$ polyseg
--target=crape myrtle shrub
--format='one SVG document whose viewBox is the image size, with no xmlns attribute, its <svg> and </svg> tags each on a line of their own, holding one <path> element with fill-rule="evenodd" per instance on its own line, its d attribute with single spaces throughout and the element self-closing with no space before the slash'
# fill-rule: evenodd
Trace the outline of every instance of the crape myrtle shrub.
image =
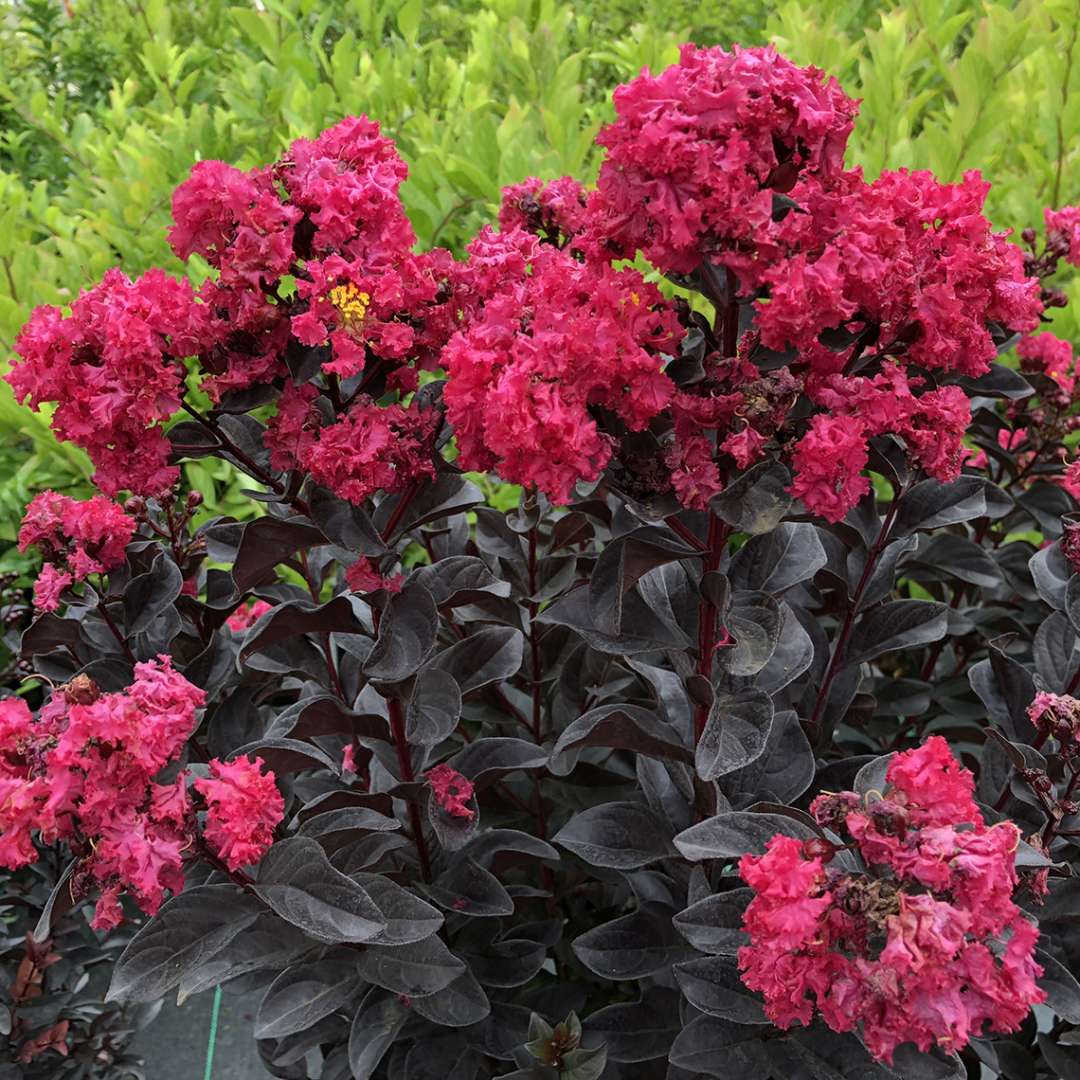
<svg viewBox="0 0 1080 1080">
<path fill-rule="evenodd" d="M 20 539 L 45 559 L 22 649 L 51 689 L 38 709 L 15 697 L 0 704 L 0 860 L 25 869 L 57 849 L 71 856 L 31 943 L 83 909 L 99 931 L 146 914 L 112 974 L 111 1001 L 136 1004 L 216 986 L 264 991 L 254 1030 L 267 1071 L 282 1078 L 921 1078 L 1080 1075 L 1076 843 L 1080 833 L 1080 579 L 1079 466 L 1070 462 L 1076 377 L 1070 346 L 1042 328 L 1064 296 L 1050 280 L 1064 262 L 1080 263 L 1080 208 L 1054 208 L 1017 245 L 988 226 L 980 175 L 946 186 L 927 173 L 887 172 L 870 184 L 843 162 L 858 106 L 817 69 L 796 67 L 770 49 L 684 49 L 679 64 L 619 88 L 597 188 L 531 179 L 506 190 L 497 226 L 483 227 L 463 258 L 419 250 L 397 194 L 406 168 L 375 122 L 352 117 L 251 172 L 203 160 L 173 195 L 172 248 L 216 270 L 199 290 L 155 270 L 133 281 L 115 269 L 65 311 L 39 307 L 20 337 L 11 385 L 93 458 L 100 495 L 84 502 L 46 491 L 29 506 Z M 249 475 L 262 517 L 193 524 L 200 496 L 177 490 L 178 461 L 215 455 Z M 14 1008 L 15 1053 L 38 1064 L 71 1050 L 62 1021 Z M 516 510 L 495 512 L 463 471 L 491 472 L 523 487 Z M 187 396 L 196 381 L 212 405 L 200 410 Z"/>
</svg>

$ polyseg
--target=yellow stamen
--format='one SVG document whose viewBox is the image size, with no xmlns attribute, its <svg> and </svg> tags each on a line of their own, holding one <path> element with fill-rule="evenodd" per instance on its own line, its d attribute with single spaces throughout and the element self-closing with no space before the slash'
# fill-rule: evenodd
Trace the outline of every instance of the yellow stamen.
<svg viewBox="0 0 1080 1080">
<path fill-rule="evenodd" d="M 359 330 L 363 323 L 370 303 L 370 295 L 366 292 L 361 291 L 358 286 L 350 282 L 344 285 L 336 286 L 329 291 L 328 300 L 338 310 L 345 328 L 354 331 Z"/>
</svg>

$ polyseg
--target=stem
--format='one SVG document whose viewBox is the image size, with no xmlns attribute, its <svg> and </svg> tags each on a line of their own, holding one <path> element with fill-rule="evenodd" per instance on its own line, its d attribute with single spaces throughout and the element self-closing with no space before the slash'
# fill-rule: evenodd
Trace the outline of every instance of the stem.
<svg viewBox="0 0 1080 1080">
<path fill-rule="evenodd" d="M 529 616 L 528 635 L 531 657 L 531 671 L 530 675 L 532 708 L 531 728 L 535 742 L 540 745 L 543 739 L 541 714 L 540 654 L 535 622 L 539 606 L 534 599 L 537 586 L 536 576 L 537 562 L 537 527 L 533 524 L 528 533 L 528 581 L 529 595 L 528 608 Z"/>
<path fill-rule="evenodd" d="M 394 509 L 386 526 L 382 531 L 381 538 L 385 544 L 389 541 L 404 515 L 406 510 L 420 488 L 420 481 L 413 481 L 405 490 Z"/>
<path fill-rule="evenodd" d="M 828 699 L 834 681 L 841 667 L 844 652 L 851 634 L 862 596 L 871 578 L 878 559 L 888 540 L 898 509 L 902 491 L 894 499 L 882 523 L 877 537 L 868 555 L 867 560 L 844 619 L 838 639 L 807 725 L 807 733 L 813 743 L 817 739 L 821 713 Z"/>
<path fill-rule="evenodd" d="M 730 269 L 726 269 L 726 296 L 727 300 L 723 320 L 723 348 L 725 358 L 736 357 L 738 344 L 738 302 L 736 292 L 737 283 L 735 273 Z"/>
<path fill-rule="evenodd" d="M 665 518 L 665 523 L 682 540 L 699 551 L 704 552 L 708 550 L 708 545 L 704 543 L 681 521 L 674 515 Z"/>
<path fill-rule="evenodd" d="M 391 697 L 388 702 L 391 727 L 403 782 L 410 783 L 416 779 L 412 765 L 400 700 Z M 408 800 L 408 809 L 412 834 L 420 864 L 422 876 L 425 882 L 431 882 L 431 865 L 419 807 L 415 801 Z"/>
<path fill-rule="evenodd" d="M 133 666 L 138 663 L 126 639 L 120 632 L 116 624 L 108 612 L 103 600 L 98 600 L 97 609 L 116 640 L 121 647 L 129 663 Z"/>
<path fill-rule="evenodd" d="M 713 658 L 716 647 L 717 610 L 711 601 L 702 595 L 700 599 L 698 627 L 698 656 L 697 673 L 711 684 Z M 707 549 L 703 566 L 703 576 L 717 569 L 723 555 L 730 528 L 715 515 L 710 514 Z M 695 743 L 700 740 L 708 718 L 709 708 L 705 703 L 695 706 Z"/>
<path fill-rule="evenodd" d="M 285 491 L 284 486 L 267 473 L 233 442 L 229 437 L 214 421 L 203 416 L 187 402 L 181 398 L 181 408 L 206 430 L 214 435 L 221 444 L 221 448 L 233 456 L 244 468 L 250 477 L 263 484 L 278 495 L 283 495 Z M 310 509 L 307 503 L 298 497 L 294 497 L 289 501 L 293 506 L 306 516 L 310 517 Z"/>
<path fill-rule="evenodd" d="M 534 599 L 537 588 L 537 525 L 533 523 L 528 532 L 528 587 L 529 591 L 528 608 L 529 615 L 528 632 L 531 660 L 531 669 L 530 673 L 532 710 L 531 729 L 534 741 L 539 745 L 543 743 L 540 671 L 540 652 L 535 620 L 540 606 Z M 540 776 L 533 773 L 536 808 L 535 816 L 538 835 L 541 840 L 547 841 L 547 818 Z M 542 866 L 542 878 L 549 893 L 547 904 L 549 915 L 555 915 L 555 879 L 553 870 L 545 862 Z M 535 507 L 535 495 L 530 495 L 529 502 Z"/>
</svg>

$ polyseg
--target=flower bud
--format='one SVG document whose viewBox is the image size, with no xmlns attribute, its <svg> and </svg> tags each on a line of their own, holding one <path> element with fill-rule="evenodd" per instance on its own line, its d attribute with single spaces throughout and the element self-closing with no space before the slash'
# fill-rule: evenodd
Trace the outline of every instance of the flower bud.
<svg viewBox="0 0 1080 1080">
<path fill-rule="evenodd" d="M 202 505 L 204 500 L 203 496 L 198 490 L 191 490 L 186 497 L 186 504 L 188 509 L 192 510 Z"/>
<path fill-rule="evenodd" d="M 803 841 L 803 856 L 808 859 L 818 858 L 827 863 L 833 858 L 837 850 L 837 846 L 822 837 L 813 837 Z"/>
</svg>

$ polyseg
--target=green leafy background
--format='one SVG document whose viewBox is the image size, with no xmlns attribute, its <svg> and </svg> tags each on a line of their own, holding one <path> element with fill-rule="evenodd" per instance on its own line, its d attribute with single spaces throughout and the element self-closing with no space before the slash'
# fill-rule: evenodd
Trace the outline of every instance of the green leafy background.
<svg viewBox="0 0 1080 1080">
<path fill-rule="evenodd" d="M 0 370 L 9 364 L 14 337 L 35 304 L 64 304 L 114 264 L 136 274 L 155 264 L 184 273 L 164 242 L 172 190 L 198 158 L 220 158 L 244 167 L 272 160 L 294 137 L 311 135 L 346 115 L 365 111 L 394 136 L 412 171 L 402 193 L 422 243 L 458 247 L 495 211 L 500 187 L 529 175 L 594 177 L 598 163 L 594 134 L 612 114 L 610 91 L 647 65 L 656 70 L 675 59 L 679 42 L 760 44 L 771 41 L 796 61 L 824 67 L 864 103 L 847 159 L 872 177 L 887 167 L 929 168 L 948 181 L 977 166 L 993 184 L 989 213 L 1001 228 L 1040 227 L 1043 207 L 1080 202 L 1080 5 L 1074 0 L 860 0 L 791 0 L 777 7 L 747 0 L 705 5 L 683 0 L 648 6 L 629 0 L 462 0 L 458 3 L 386 0 L 0 0 Z M 46 419 L 17 406 L 6 383 L 0 383 L 0 552 L 12 542 L 25 503 L 38 489 L 85 489 L 90 471 L 85 455 L 52 439 Z M 226 465 L 186 465 L 188 481 L 204 493 L 209 510 L 242 516 L 253 512 Z M 1055 319 L 1055 331 L 1079 340 L 1073 279 L 1074 306 Z M 10 550 L 0 565 L 19 565 Z"/>
</svg>

